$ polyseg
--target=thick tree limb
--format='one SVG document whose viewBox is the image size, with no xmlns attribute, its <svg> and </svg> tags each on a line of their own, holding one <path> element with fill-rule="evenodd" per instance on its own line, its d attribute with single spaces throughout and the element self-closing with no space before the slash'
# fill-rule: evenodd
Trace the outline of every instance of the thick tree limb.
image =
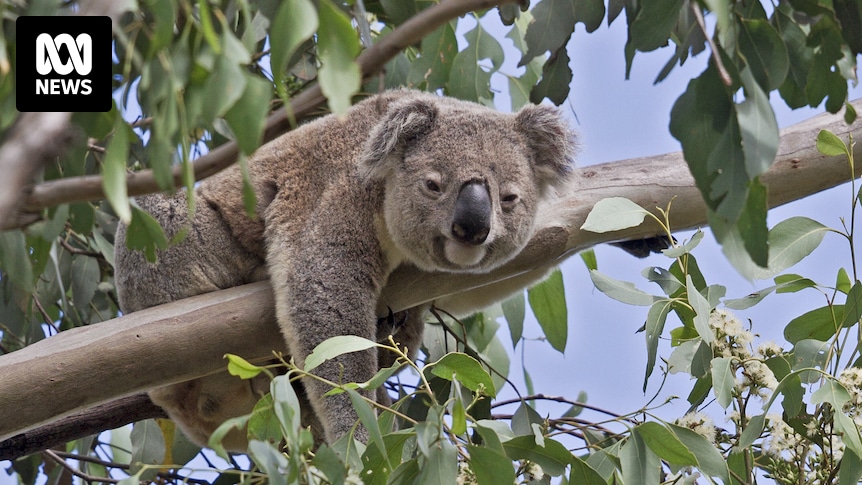
<svg viewBox="0 0 862 485">
<path fill-rule="evenodd" d="M 131 395 L 159 385 L 182 381 L 224 369 L 224 353 L 235 353 L 250 358 L 267 358 L 275 348 L 282 351 L 281 338 L 274 322 L 271 288 L 263 282 L 203 295 L 138 312 L 95 325 L 70 330 L 0 358 L 0 396 L 5 396 L 0 412 L 0 440 L 119 397 Z M 705 207 L 679 152 L 606 164 L 584 168 L 579 185 L 544 212 L 537 234 L 520 256 L 504 267 L 487 275 L 428 274 L 405 266 L 395 271 L 384 290 L 382 305 L 396 311 L 447 296 L 480 294 L 482 285 L 520 287 L 534 279 L 537 273 L 575 252 L 602 242 L 652 236 L 657 228 L 646 225 L 611 234 L 595 234 L 578 230 L 595 202 L 606 197 L 625 196 L 645 207 L 665 206 L 673 197 L 672 222 L 676 230 L 705 224 Z M 770 208 L 848 181 L 850 172 L 845 158 L 820 156 L 813 144 L 819 129 L 829 129 L 845 139 L 851 131 L 855 139 L 862 138 L 862 120 L 849 128 L 836 115 L 821 115 L 784 131 L 776 164 L 762 178 L 769 191 Z M 856 145 L 855 156 L 862 160 L 862 145 Z M 855 101 L 856 109 L 862 109 L 862 101 Z"/>
<path fill-rule="evenodd" d="M 387 62 L 408 46 L 417 43 L 425 36 L 447 22 L 472 11 L 486 9 L 517 0 L 445 0 L 422 11 L 379 40 L 374 46 L 364 51 L 357 59 L 364 77 L 368 78 L 379 72 Z M 0 198 L 0 230 L 18 227 L 27 222 L 32 222 L 33 215 L 45 208 L 65 203 L 99 200 L 104 198 L 102 178 L 99 174 L 53 180 L 34 186 L 20 207 L 27 213 L 4 222 L 3 208 L 13 206 Z M 193 162 L 193 169 L 196 181 L 208 177 L 235 163 L 239 149 L 234 141 L 220 146 Z M 291 109 L 295 119 L 302 119 L 310 115 L 326 101 L 316 84 L 296 96 L 291 102 Z M 144 170 L 127 176 L 128 196 L 135 196 L 160 191 L 152 170 Z M 263 142 L 269 141 L 292 129 L 286 108 L 281 108 L 270 115 L 265 126 Z M 24 180 L 7 193 L 16 200 L 21 197 L 20 188 L 31 182 L 32 177 Z M 183 184 L 181 166 L 174 169 L 174 186 L 180 188 Z"/>
</svg>

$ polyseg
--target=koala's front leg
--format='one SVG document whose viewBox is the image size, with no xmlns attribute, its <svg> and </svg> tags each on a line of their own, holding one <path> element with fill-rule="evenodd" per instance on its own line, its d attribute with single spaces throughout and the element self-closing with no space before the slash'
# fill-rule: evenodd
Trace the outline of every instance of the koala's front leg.
<svg viewBox="0 0 862 485">
<path fill-rule="evenodd" d="M 373 235 L 341 230 L 324 231 L 330 225 L 339 226 L 332 221 L 316 226 L 305 242 L 287 241 L 276 235 L 269 239 L 268 264 L 276 301 L 278 320 L 292 356 L 299 367 L 304 367 L 306 357 L 319 344 L 329 338 L 341 335 L 355 335 L 374 341 L 376 337 L 377 321 L 374 310 L 384 278 L 379 247 Z M 324 398 L 323 394 L 331 389 L 330 385 L 313 378 L 303 380 L 310 401 L 324 428 L 327 441 L 331 443 L 350 431 L 358 419 L 346 393 Z M 378 369 L 378 354 L 376 348 L 365 351 L 346 354 L 325 362 L 312 373 L 332 383 L 362 382 L 371 378 Z M 364 441 L 367 437 L 367 432 L 359 426 L 356 437 Z M 364 394 L 374 399 L 374 391 Z"/>
</svg>

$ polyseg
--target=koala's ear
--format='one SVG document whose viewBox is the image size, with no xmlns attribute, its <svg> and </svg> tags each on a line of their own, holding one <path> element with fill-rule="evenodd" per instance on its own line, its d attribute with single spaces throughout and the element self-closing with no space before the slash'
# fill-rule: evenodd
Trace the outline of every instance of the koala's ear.
<svg viewBox="0 0 862 485">
<path fill-rule="evenodd" d="M 577 147 L 575 135 L 561 115 L 557 108 L 545 105 L 527 105 L 515 116 L 515 129 L 522 134 L 533 156 L 534 169 L 541 184 L 555 185 L 563 181 L 573 173 L 574 157 Z"/>
<path fill-rule="evenodd" d="M 409 142 L 423 135 L 431 130 L 437 117 L 438 110 L 431 99 L 415 99 L 399 103 L 394 103 L 389 108 L 383 120 L 374 127 L 365 143 L 360 161 L 360 171 L 366 178 L 382 178 L 393 168 L 393 164 L 398 162 L 400 156 Z"/>
</svg>

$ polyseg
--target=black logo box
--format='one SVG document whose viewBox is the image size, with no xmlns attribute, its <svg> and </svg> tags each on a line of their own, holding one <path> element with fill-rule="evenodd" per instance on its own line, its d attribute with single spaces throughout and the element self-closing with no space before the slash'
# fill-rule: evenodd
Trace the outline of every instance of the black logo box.
<svg viewBox="0 0 862 485">
<path fill-rule="evenodd" d="M 110 17 L 104 16 L 20 16 L 16 21 L 16 108 L 22 112 L 106 112 L 112 108 L 112 25 Z M 92 40 L 92 69 L 89 74 L 81 76 L 74 69 L 68 75 L 60 75 L 53 71 L 46 75 L 39 74 L 36 68 L 36 38 L 43 33 L 49 34 L 53 38 L 61 34 L 69 34 L 73 39 L 83 33 L 89 34 Z M 37 83 L 53 80 L 69 83 L 88 80 L 89 94 L 82 94 L 83 88 L 76 94 L 67 93 L 63 94 L 37 94 Z M 69 53 L 65 47 L 59 47 L 60 59 L 69 63 Z"/>
</svg>

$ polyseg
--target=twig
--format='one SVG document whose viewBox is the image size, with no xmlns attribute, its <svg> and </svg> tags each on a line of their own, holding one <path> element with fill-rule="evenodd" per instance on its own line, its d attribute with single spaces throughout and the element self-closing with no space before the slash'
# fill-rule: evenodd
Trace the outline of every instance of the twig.
<svg viewBox="0 0 862 485">
<path fill-rule="evenodd" d="M 548 396 L 541 393 L 521 398 L 516 398 L 503 401 L 498 401 L 491 406 L 492 409 L 498 407 L 513 404 L 519 404 L 523 401 L 542 400 L 558 402 L 569 404 L 601 413 L 617 418 L 623 418 L 623 416 L 596 406 L 571 400 L 561 396 Z"/>
<path fill-rule="evenodd" d="M 96 482 L 103 483 L 117 483 L 121 480 L 110 478 L 98 477 L 86 474 L 74 468 L 52 450 L 46 448 L 42 453 L 63 468 L 74 476 L 90 483 Z"/>
<path fill-rule="evenodd" d="M 711 54 L 723 83 L 727 86 L 732 86 L 732 79 L 721 59 L 718 47 L 713 38 L 709 34 L 706 27 L 702 10 L 698 2 L 691 2 L 691 7 L 697 22 L 705 37 L 710 46 Z"/>
<path fill-rule="evenodd" d="M 99 458 L 85 455 L 81 455 L 73 453 L 58 451 L 53 451 L 54 454 L 63 459 L 71 459 L 83 462 L 86 462 L 103 466 L 107 468 L 124 469 L 129 469 L 131 465 L 121 463 L 108 461 L 100 459 Z"/>
</svg>

